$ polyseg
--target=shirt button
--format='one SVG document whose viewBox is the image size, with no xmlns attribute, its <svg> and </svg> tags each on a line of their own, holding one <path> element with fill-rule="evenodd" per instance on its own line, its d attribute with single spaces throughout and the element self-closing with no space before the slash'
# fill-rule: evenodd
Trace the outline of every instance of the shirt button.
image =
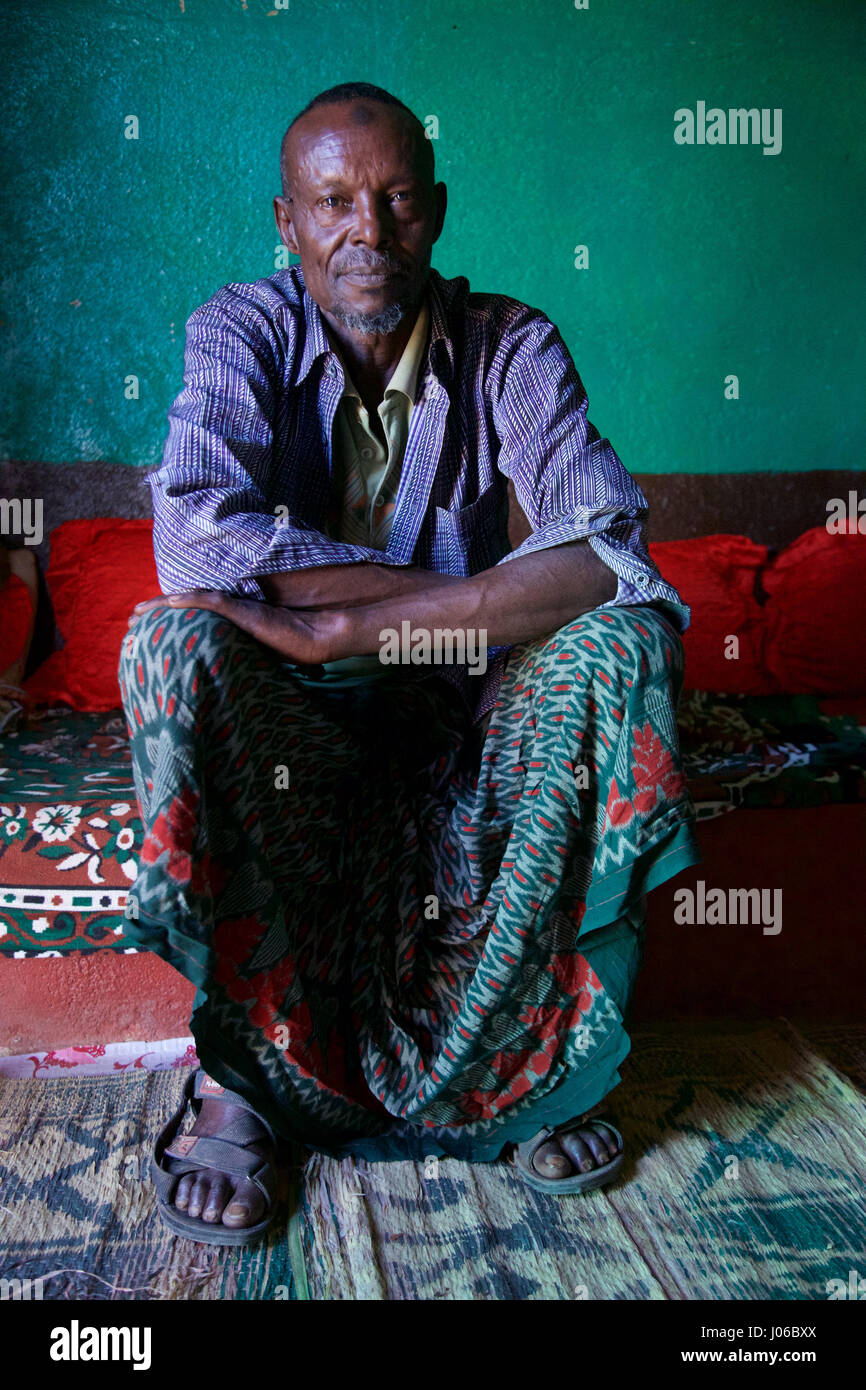
<svg viewBox="0 0 866 1390">
<path fill-rule="evenodd" d="M 361 458 L 367 459 L 371 458 L 373 454 L 373 450 L 367 447 L 361 449 L 360 454 Z"/>
<path fill-rule="evenodd" d="M 640 586 L 644 588 L 648 586 L 649 582 L 649 578 L 644 574 L 639 574 L 637 577 L 637 581 Z"/>
<path fill-rule="evenodd" d="M 385 504 L 385 500 L 384 496 L 380 495 L 375 500 L 374 504 L 377 508 L 381 507 Z"/>
</svg>

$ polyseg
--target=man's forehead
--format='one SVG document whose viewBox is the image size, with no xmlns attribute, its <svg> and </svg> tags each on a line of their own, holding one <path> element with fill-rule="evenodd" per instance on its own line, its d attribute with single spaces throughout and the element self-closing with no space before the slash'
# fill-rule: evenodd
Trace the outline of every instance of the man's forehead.
<svg viewBox="0 0 866 1390">
<path fill-rule="evenodd" d="M 303 177 L 312 178 L 369 172 L 400 171 L 407 175 L 418 172 L 417 137 L 402 112 L 385 107 L 341 104 L 314 109 L 300 121 L 291 135 L 288 153 L 290 163 Z"/>
</svg>

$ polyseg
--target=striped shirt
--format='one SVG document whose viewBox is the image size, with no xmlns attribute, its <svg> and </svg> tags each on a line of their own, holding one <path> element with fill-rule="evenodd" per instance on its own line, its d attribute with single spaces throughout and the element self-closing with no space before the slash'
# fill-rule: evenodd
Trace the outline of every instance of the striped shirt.
<svg viewBox="0 0 866 1390">
<path fill-rule="evenodd" d="M 543 313 L 507 296 L 471 292 L 465 276 L 446 279 L 431 269 L 429 282 L 430 342 L 418 384 L 386 550 L 334 540 L 326 535 L 332 484 L 334 422 L 345 384 L 344 368 L 329 341 L 318 305 L 309 297 L 299 265 L 252 283 L 227 285 L 192 314 L 187 324 L 184 387 L 169 411 L 169 431 L 161 466 L 149 478 L 153 493 L 155 559 L 164 594 L 204 587 L 264 600 L 258 576 L 321 565 L 364 562 L 424 568 L 466 577 L 535 551 L 583 538 L 618 577 L 617 593 L 607 606 L 659 602 L 680 632 L 689 625 L 689 608 L 663 579 L 645 547 L 646 497 L 587 417 L 587 396 L 559 331 Z M 441 674 L 456 684 L 479 719 L 495 702 L 507 649 L 493 649 L 485 677 L 469 677 L 465 667 L 441 666 Z M 507 532 L 509 478 L 533 532 L 511 552 Z"/>
</svg>

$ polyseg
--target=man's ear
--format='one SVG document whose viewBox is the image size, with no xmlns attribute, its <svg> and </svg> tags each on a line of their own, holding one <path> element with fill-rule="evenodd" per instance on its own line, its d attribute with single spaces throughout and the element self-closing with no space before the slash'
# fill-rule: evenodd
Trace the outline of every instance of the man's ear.
<svg viewBox="0 0 866 1390">
<path fill-rule="evenodd" d="M 294 232 L 292 220 L 292 202 L 283 196 L 278 195 L 273 199 L 274 214 L 279 234 L 282 242 L 293 255 L 300 255 Z"/>
</svg>

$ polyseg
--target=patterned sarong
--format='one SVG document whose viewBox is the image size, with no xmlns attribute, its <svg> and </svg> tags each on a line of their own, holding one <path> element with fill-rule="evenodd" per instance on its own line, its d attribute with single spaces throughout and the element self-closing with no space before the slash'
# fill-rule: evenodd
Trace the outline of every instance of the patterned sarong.
<svg viewBox="0 0 866 1390">
<path fill-rule="evenodd" d="M 679 765 L 675 712 L 682 679 L 682 644 L 669 622 L 651 606 L 595 610 L 550 637 L 514 648 L 487 732 L 473 726 L 461 699 L 435 672 L 395 667 L 393 678 L 342 691 L 300 682 L 290 664 L 227 621 L 207 611 L 165 607 L 134 620 L 122 647 L 119 671 L 145 836 L 126 929 L 130 942 L 164 957 L 199 987 L 191 1025 L 201 1062 L 218 1081 L 245 1095 L 281 1132 L 332 1155 L 391 1159 L 446 1155 L 490 1162 L 512 1143 L 588 1110 L 615 1086 L 630 1043 L 623 1022 L 643 951 L 643 895 L 700 857 L 694 836 L 694 812 Z"/>
</svg>

